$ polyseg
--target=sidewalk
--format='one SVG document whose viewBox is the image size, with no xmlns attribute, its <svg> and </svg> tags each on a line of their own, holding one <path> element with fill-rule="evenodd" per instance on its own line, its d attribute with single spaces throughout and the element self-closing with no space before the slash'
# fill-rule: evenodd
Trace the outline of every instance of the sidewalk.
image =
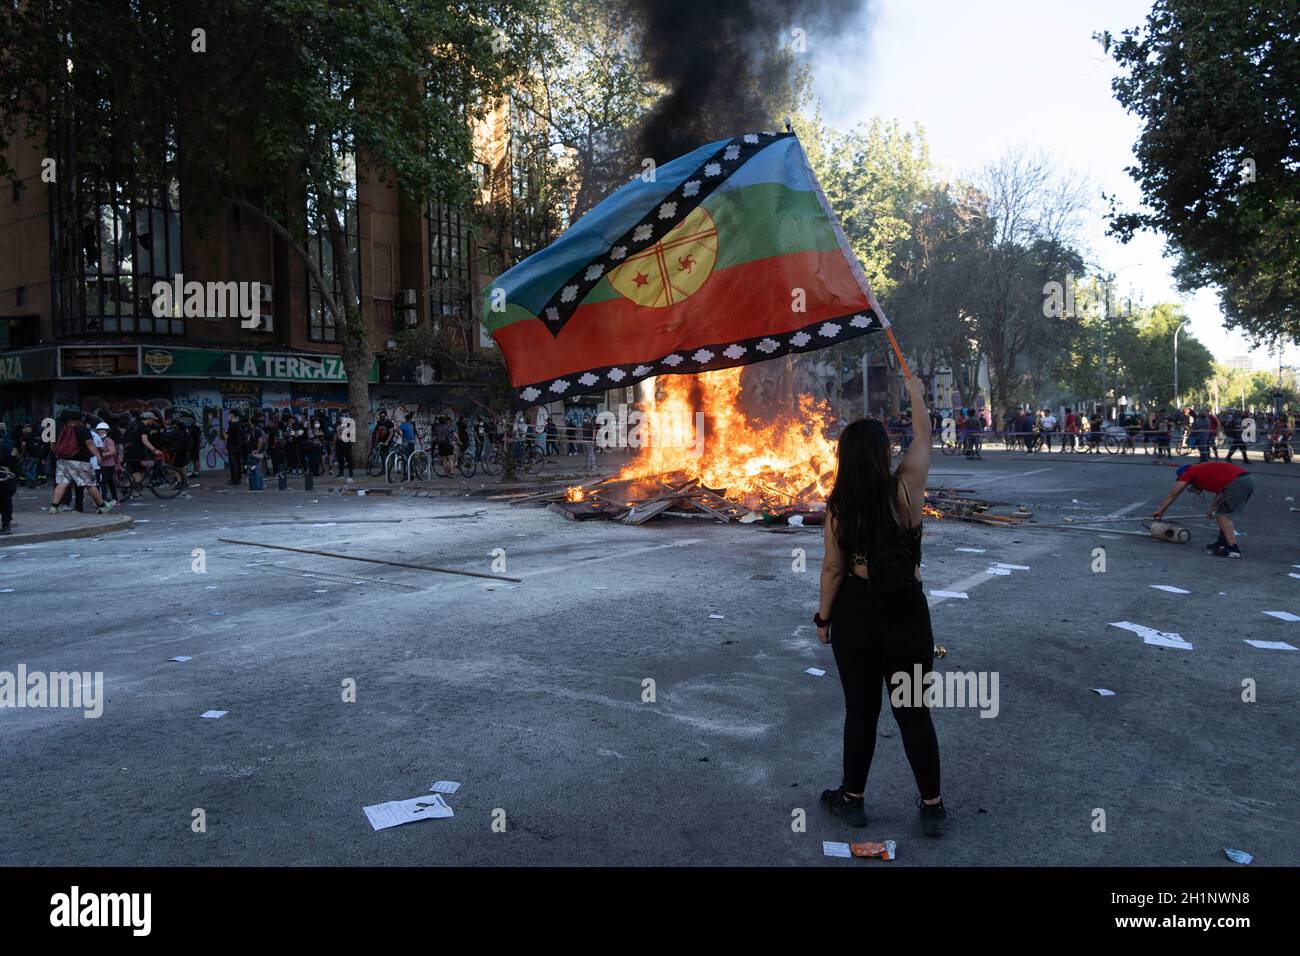
<svg viewBox="0 0 1300 956">
<path fill-rule="evenodd" d="M 102 515 L 95 512 L 87 499 L 88 511 L 84 513 L 73 511 L 50 514 L 40 511 L 40 507 L 49 503 L 49 486 L 35 490 L 20 490 L 14 499 L 14 516 L 11 535 L 0 535 L 0 547 L 10 547 L 56 540 L 93 537 L 130 528 L 134 519 L 116 510 Z"/>
</svg>

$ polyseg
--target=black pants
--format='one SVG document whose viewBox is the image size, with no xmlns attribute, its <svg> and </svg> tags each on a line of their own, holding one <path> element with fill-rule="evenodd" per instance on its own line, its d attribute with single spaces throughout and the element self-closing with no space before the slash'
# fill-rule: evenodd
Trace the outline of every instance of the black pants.
<svg viewBox="0 0 1300 956">
<path fill-rule="evenodd" d="M 228 455 L 230 479 L 229 480 L 231 484 L 242 484 L 243 480 L 244 455 L 242 450 L 229 450 Z"/>
<path fill-rule="evenodd" d="M 832 607 L 832 648 L 844 693 L 846 706 L 843 739 L 843 787 L 854 794 L 864 791 L 875 747 L 882 694 L 893 690 L 889 677 L 902 671 L 912 681 L 915 665 L 920 665 L 922 677 L 933 670 L 933 638 L 927 602 L 920 581 L 897 609 L 883 607 L 865 579 L 850 575 L 843 583 Z M 940 763 L 937 739 L 927 706 L 895 706 L 891 700 L 892 711 L 901 733 L 904 749 L 923 799 L 940 797 Z"/>
<path fill-rule="evenodd" d="M 13 509 L 12 501 L 18 485 L 16 478 L 0 482 L 0 526 L 7 527 L 12 523 Z"/>
<path fill-rule="evenodd" d="M 348 477 L 353 477 L 353 459 L 352 455 L 353 443 L 348 443 L 340 442 L 335 445 L 338 473 L 337 477 L 343 477 L 344 468 L 346 466 Z"/>
<path fill-rule="evenodd" d="M 1231 461 L 1232 457 L 1235 452 L 1240 451 L 1243 463 L 1248 461 L 1247 454 L 1247 447 L 1240 437 L 1232 438 L 1231 444 L 1226 456 L 1226 460 Z"/>
</svg>

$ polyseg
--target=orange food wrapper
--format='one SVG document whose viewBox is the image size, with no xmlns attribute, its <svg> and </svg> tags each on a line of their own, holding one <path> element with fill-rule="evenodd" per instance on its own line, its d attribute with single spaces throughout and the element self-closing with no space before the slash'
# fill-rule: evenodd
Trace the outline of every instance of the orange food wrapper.
<svg viewBox="0 0 1300 956">
<path fill-rule="evenodd" d="M 850 843 L 852 856 L 862 858 L 877 857 L 887 861 L 895 859 L 896 843 L 892 839 L 880 842 Z"/>
</svg>

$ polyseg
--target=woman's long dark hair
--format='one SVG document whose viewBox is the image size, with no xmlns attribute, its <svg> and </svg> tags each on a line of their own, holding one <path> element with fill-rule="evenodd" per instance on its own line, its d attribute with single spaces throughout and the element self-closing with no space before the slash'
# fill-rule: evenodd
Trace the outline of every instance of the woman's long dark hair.
<svg viewBox="0 0 1300 956">
<path fill-rule="evenodd" d="M 834 486 L 827 500 L 828 511 L 835 521 L 837 544 L 848 554 L 866 554 L 878 540 L 903 530 L 905 519 L 897 513 L 898 478 L 890 468 L 890 446 L 888 436 L 880 422 L 870 419 L 859 419 L 846 427 L 839 440 L 837 473 Z"/>
</svg>

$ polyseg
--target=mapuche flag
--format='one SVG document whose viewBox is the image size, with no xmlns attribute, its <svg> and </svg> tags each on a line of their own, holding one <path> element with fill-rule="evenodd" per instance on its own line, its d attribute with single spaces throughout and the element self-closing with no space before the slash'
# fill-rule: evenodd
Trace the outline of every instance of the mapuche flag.
<svg viewBox="0 0 1300 956">
<path fill-rule="evenodd" d="M 575 394 L 631 384 L 654 375 L 704 372 L 822 348 L 884 327 L 884 317 L 794 134 L 766 132 L 711 143 L 658 168 L 651 182 L 641 175 L 603 200 L 553 244 L 505 272 L 485 290 L 485 324 L 504 354 L 516 400 L 526 404 L 545 403 Z"/>
</svg>

